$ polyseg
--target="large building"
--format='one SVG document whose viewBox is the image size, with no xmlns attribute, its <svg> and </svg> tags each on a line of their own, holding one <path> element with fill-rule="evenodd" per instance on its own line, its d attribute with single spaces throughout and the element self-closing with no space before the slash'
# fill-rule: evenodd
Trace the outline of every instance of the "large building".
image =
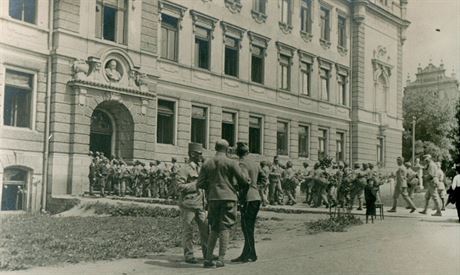
<svg viewBox="0 0 460 275">
<path fill-rule="evenodd" d="M 169 161 L 172 155 L 183 161 L 190 141 L 202 143 L 206 149 L 205 156 L 210 156 L 216 139 L 225 138 L 232 144 L 239 140 L 248 141 L 252 158 L 269 160 L 280 154 L 282 162 L 291 158 L 297 166 L 304 161 L 313 162 L 325 155 L 348 162 L 374 162 L 388 168 L 395 167 L 394 159 L 401 154 L 402 118 L 402 48 L 409 23 L 405 18 L 407 0 L 170 0 L 6 0 L 0 2 L 0 101 L 1 106 L 0 145 L 1 210 L 38 210 L 49 196 L 63 194 L 80 194 L 88 189 L 89 151 L 100 151 L 129 161 L 158 159 Z"/>
</svg>

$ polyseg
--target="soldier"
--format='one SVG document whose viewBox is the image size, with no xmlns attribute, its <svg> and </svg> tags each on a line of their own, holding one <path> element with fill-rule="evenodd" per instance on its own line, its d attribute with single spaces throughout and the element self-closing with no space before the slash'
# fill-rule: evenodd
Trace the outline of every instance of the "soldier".
<svg viewBox="0 0 460 275">
<path fill-rule="evenodd" d="M 353 207 L 354 201 L 357 197 L 358 201 L 358 206 L 357 210 L 362 210 L 362 203 L 364 195 L 364 187 L 365 187 L 367 183 L 367 179 L 363 167 L 362 169 L 359 163 L 355 163 L 353 173 L 354 174 L 353 179 L 351 194 L 351 203 L 350 207 Z M 366 167 L 367 169 L 367 165 L 366 163 Z"/>
<path fill-rule="evenodd" d="M 279 157 L 275 156 L 273 160 L 272 167 L 271 165 L 269 176 L 269 201 L 270 205 L 283 204 L 283 192 L 281 184 L 281 177 L 283 169 L 280 165 L 279 162 Z"/>
<path fill-rule="evenodd" d="M 189 143 L 188 150 L 190 161 L 178 170 L 177 175 L 177 188 L 179 195 L 178 203 L 180 210 L 183 229 L 183 243 L 185 262 L 195 264 L 197 261 L 193 252 L 193 232 L 192 223 L 194 219 L 197 223 L 200 235 L 200 239 L 203 256 L 205 258 L 207 249 L 208 227 L 206 220 L 206 214 L 203 203 L 203 194 L 197 187 L 197 181 L 200 170 L 199 162 L 202 151 L 202 145 L 198 143 Z"/>
<path fill-rule="evenodd" d="M 157 171 L 158 169 L 156 160 L 149 163 L 148 177 L 149 185 L 150 192 L 149 190 L 149 197 L 158 198 L 159 194 L 159 190 L 157 180 Z"/>
<path fill-rule="evenodd" d="M 387 211 L 390 212 L 396 212 L 397 204 L 397 200 L 400 194 L 401 194 L 403 198 L 411 209 L 410 213 L 412 213 L 417 210 L 414 204 L 410 198 L 407 191 L 408 186 L 407 185 L 407 174 L 405 166 L 403 164 L 403 159 L 400 157 L 397 158 L 397 163 L 398 167 L 396 171 L 396 183 L 394 191 L 393 200 L 393 205 L 391 209 Z"/>
<path fill-rule="evenodd" d="M 418 185 L 417 173 L 412 169 L 412 166 L 410 162 L 405 162 L 404 166 L 405 165 L 407 173 L 407 177 L 408 193 L 409 197 L 412 199 L 414 198 L 414 194 L 416 189 Z M 410 205 L 405 208 L 410 209 Z"/>
<path fill-rule="evenodd" d="M 441 209 L 439 202 L 439 195 L 437 189 L 438 184 L 437 169 L 436 165 L 432 159 L 430 155 L 424 155 L 425 168 L 423 170 L 423 182 L 425 186 L 426 190 L 425 197 L 425 206 L 424 210 L 419 213 L 426 215 L 429 201 L 432 197 L 435 205 L 436 213 L 432 214 L 432 216 L 442 216 Z"/>
<path fill-rule="evenodd" d="M 91 158 L 91 162 L 89 166 L 89 172 L 88 176 L 89 180 L 89 193 L 92 197 L 95 183 L 96 183 L 96 166 L 97 168 L 96 162 L 96 158 L 93 153 L 90 150 L 89 155 Z"/>
<path fill-rule="evenodd" d="M 282 174 L 283 184 L 283 189 L 288 198 L 287 205 L 292 205 L 296 204 L 296 190 L 298 183 L 298 181 L 296 177 L 292 162 L 288 161 L 286 164 L 286 168 L 283 172 Z"/>
<path fill-rule="evenodd" d="M 118 195 L 122 197 L 124 197 L 126 194 L 127 183 L 129 182 L 130 174 L 126 164 L 124 161 L 120 160 L 120 164 L 118 169 L 119 173 L 118 186 Z"/>
<path fill-rule="evenodd" d="M 110 170 L 110 165 L 108 159 L 104 157 L 102 157 L 102 158 L 98 165 L 97 171 L 98 187 L 99 185 L 101 191 L 100 192 L 101 197 L 105 197 L 105 190 L 108 173 L 109 168 Z"/>
<path fill-rule="evenodd" d="M 149 179 L 148 170 L 145 165 L 145 163 L 141 162 L 140 178 L 141 186 L 141 196 L 147 197 L 146 196 L 148 195 L 149 187 Z"/>
<path fill-rule="evenodd" d="M 238 142 L 237 144 L 236 153 L 239 158 L 239 164 L 242 170 L 246 172 L 251 180 L 250 179 L 250 184 L 246 194 L 241 194 L 244 198 L 244 202 L 241 206 L 241 225 L 244 236 L 244 246 L 241 255 L 235 259 L 230 260 L 233 262 L 246 262 L 251 261 L 253 262 L 257 260 L 257 256 L 255 248 L 255 240 L 254 235 L 256 219 L 260 208 L 261 198 L 258 189 L 259 182 L 267 180 L 259 165 L 247 159 L 249 148 L 246 143 Z"/>
<path fill-rule="evenodd" d="M 300 173 L 301 189 L 301 191 L 305 193 L 305 201 L 302 203 L 306 203 L 309 204 L 311 200 L 311 186 L 312 176 L 312 172 L 309 168 L 309 166 L 308 162 L 303 162 L 303 167 Z"/>
<path fill-rule="evenodd" d="M 413 168 L 413 169 L 417 175 L 417 176 L 419 183 L 419 188 L 422 189 L 423 189 L 424 184 L 423 183 L 423 168 L 421 164 L 420 163 L 420 159 L 418 158 L 416 158 L 415 161 Z"/>
<path fill-rule="evenodd" d="M 269 183 L 268 181 L 269 173 L 270 170 L 266 161 L 261 161 L 260 164 L 261 172 L 263 175 L 263 179 L 265 180 L 260 180 L 262 181 L 258 182 L 259 194 L 261 198 L 262 202 L 262 206 L 265 206 L 269 204 L 269 202 L 267 198 L 267 194 Z"/>
<path fill-rule="evenodd" d="M 163 162 L 158 161 L 158 163 L 157 168 L 158 166 L 157 175 L 157 182 L 159 190 L 159 197 L 164 199 L 167 198 L 167 183 L 169 175 L 166 164 Z"/>
<path fill-rule="evenodd" d="M 352 169 L 349 167 L 348 163 L 344 163 L 342 172 L 343 172 L 342 180 L 338 188 L 338 204 L 339 202 L 341 208 L 346 208 L 351 210 L 352 206 L 352 196 L 353 184 L 355 180 L 355 176 Z"/>
<path fill-rule="evenodd" d="M 168 196 L 173 199 L 176 199 L 177 195 L 177 173 L 180 168 L 179 164 L 177 163 L 177 159 L 174 157 L 173 156 L 171 160 L 170 173 L 170 177 L 168 187 Z"/>
<path fill-rule="evenodd" d="M 441 200 L 441 211 L 445 211 L 445 200 L 447 196 L 446 190 L 445 179 L 446 181 L 445 175 L 441 167 L 441 162 L 436 162 L 437 168 L 437 176 L 438 180 L 437 181 L 437 187 L 439 196 Z M 434 209 L 432 210 L 437 210 L 435 209 Z"/>
<path fill-rule="evenodd" d="M 216 267 L 224 267 L 224 260 L 229 240 L 229 234 L 231 229 L 235 223 L 237 215 L 237 209 L 238 191 L 241 187 L 248 186 L 249 182 L 243 174 L 237 162 L 229 159 L 226 155 L 229 145 L 227 141 L 222 139 L 216 142 L 215 149 L 217 154 L 212 158 L 204 163 L 199 176 L 197 185 L 206 191 L 208 203 L 208 219 L 211 230 L 208 238 L 206 258 L 203 265 L 205 268 Z M 213 261 L 213 251 L 216 245 L 219 238 L 219 256 L 217 261 Z"/>
<path fill-rule="evenodd" d="M 328 181 L 327 180 L 327 174 L 325 170 L 321 167 L 320 163 L 316 163 L 314 166 L 314 180 L 312 185 L 313 203 L 313 208 L 320 207 L 323 203 L 327 208 L 329 205 L 327 190 Z"/>
</svg>

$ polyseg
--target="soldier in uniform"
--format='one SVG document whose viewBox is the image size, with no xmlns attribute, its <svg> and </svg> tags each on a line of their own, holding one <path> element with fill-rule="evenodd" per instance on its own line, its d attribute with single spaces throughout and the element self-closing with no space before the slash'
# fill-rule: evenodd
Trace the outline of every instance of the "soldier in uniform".
<svg viewBox="0 0 460 275">
<path fill-rule="evenodd" d="M 269 204 L 269 202 L 267 198 L 267 193 L 269 184 L 268 180 L 269 174 L 269 170 L 270 172 L 268 165 L 266 161 L 261 161 L 260 164 L 261 172 L 263 175 L 263 179 L 265 180 L 260 180 L 262 181 L 258 182 L 259 194 L 261 198 L 262 202 L 262 206 L 265 206 Z"/>
<path fill-rule="evenodd" d="M 208 203 L 208 219 L 211 230 L 208 238 L 206 258 L 203 265 L 205 268 L 216 267 L 224 267 L 224 260 L 229 240 L 230 231 L 236 221 L 237 213 L 238 190 L 248 186 L 250 181 L 243 174 L 237 162 L 228 158 L 226 155 L 229 145 L 227 141 L 223 139 L 216 142 L 215 148 L 216 152 L 215 156 L 204 163 L 199 176 L 197 185 L 206 191 Z M 219 256 L 217 261 L 213 261 L 213 251 L 216 245 L 219 238 Z"/>
<path fill-rule="evenodd" d="M 91 162 L 89 166 L 89 172 L 88 176 L 89 180 L 89 194 L 93 196 L 93 192 L 94 186 L 96 182 L 96 169 L 97 167 L 96 162 L 96 158 L 93 153 L 90 150 L 89 155 L 91 158 Z"/>
<path fill-rule="evenodd" d="M 433 160 L 432 161 L 431 155 L 424 155 L 423 159 L 426 165 L 423 171 L 423 182 L 425 186 L 426 190 L 425 197 L 425 206 L 424 210 L 419 213 L 426 215 L 430 199 L 432 198 L 434 202 L 436 211 L 432 216 L 442 216 L 441 209 L 439 202 L 439 196 L 437 188 L 438 185 L 437 180 L 438 182 L 437 171 L 437 167 Z"/>
<path fill-rule="evenodd" d="M 98 166 L 97 173 L 98 184 L 100 188 L 101 192 L 100 190 L 101 197 L 105 197 L 105 190 L 108 173 L 109 172 L 110 166 L 108 159 L 104 157 L 102 157 L 101 161 L 100 161 Z"/>
<path fill-rule="evenodd" d="M 417 173 L 412 169 L 412 166 L 410 162 L 407 162 L 403 165 L 405 165 L 407 173 L 407 178 L 408 194 L 411 199 L 413 199 L 415 191 L 418 185 Z M 408 206 L 407 209 L 410 209 L 410 206 Z"/>
<path fill-rule="evenodd" d="M 168 196 L 173 199 L 176 199 L 177 195 L 177 173 L 180 168 L 179 164 L 177 163 L 177 159 L 174 157 L 172 157 L 171 162 L 170 171 L 170 175 L 168 187 Z"/>
<path fill-rule="evenodd" d="M 306 203 L 309 204 L 311 200 L 311 183 L 310 185 L 312 171 L 309 169 L 309 165 L 308 162 L 303 162 L 303 167 L 300 172 L 300 180 L 301 184 L 300 188 L 301 192 L 305 193 L 305 201 L 302 203 Z"/>
<path fill-rule="evenodd" d="M 129 170 L 125 162 L 121 160 L 120 161 L 119 169 L 119 173 L 118 186 L 119 184 L 118 191 L 118 195 L 122 197 L 124 197 L 126 194 L 126 189 L 129 181 L 130 175 Z"/>
<path fill-rule="evenodd" d="M 272 167 L 271 165 L 269 176 L 269 201 L 270 205 L 283 204 L 283 192 L 281 184 L 281 177 L 283 170 L 279 163 L 279 157 L 275 156 L 273 160 Z"/>
<path fill-rule="evenodd" d="M 250 184 L 246 194 L 241 194 L 244 198 L 241 207 L 241 225 L 244 236 L 244 246 L 241 255 L 235 259 L 230 260 L 233 262 L 246 262 L 251 261 L 253 262 L 257 260 L 257 256 L 255 248 L 255 240 L 254 235 L 256 219 L 260 208 L 261 198 L 258 191 L 258 183 L 262 181 L 266 181 L 265 175 L 259 165 L 247 158 L 250 149 L 246 143 L 238 142 L 237 144 L 236 153 L 239 158 L 239 164 L 242 170 L 247 173 L 250 179 Z"/>
<path fill-rule="evenodd" d="M 403 198 L 411 209 L 410 213 L 413 213 L 416 209 L 415 205 L 414 204 L 410 198 L 407 191 L 408 186 L 407 185 L 407 174 L 405 166 L 403 164 L 403 159 L 400 157 L 397 158 L 397 163 L 398 167 L 396 171 L 396 183 L 394 191 L 393 200 L 393 205 L 391 209 L 387 211 L 390 212 L 396 212 L 397 204 L 397 200 L 400 194 L 401 194 Z"/>
<path fill-rule="evenodd" d="M 445 181 L 446 181 L 445 175 L 441 167 L 441 162 L 436 162 L 437 168 L 437 178 L 438 178 L 437 182 L 438 192 L 441 202 L 441 211 L 445 211 L 445 200 L 447 197 Z M 432 209 L 435 210 L 437 209 Z"/>
<path fill-rule="evenodd" d="M 353 172 L 354 176 L 353 177 L 353 181 L 351 193 L 351 203 L 350 207 L 353 207 L 354 201 L 356 197 L 358 200 L 358 206 L 357 210 L 362 210 L 363 199 L 364 195 L 364 187 L 365 187 L 367 183 L 367 179 L 364 171 L 365 171 L 360 165 L 359 163 L 355 163 Z"/>
<path fill-rule="evenodd" d="M 298 181 L 296 177 L 295 171 L 294 171 L 292 162 L 288 161 L 286 164 L 286 168 L 283 172 L 282 175 L 283 185 L 283 189 L 288 198 L 287 205 L 292 205 L 296 204 L 296 189 L 298 185 Z"/>
<path fill-rule="evenodd" d="M 158 168 L 156 164 L 156 161 L 153 161 L 149 163 L 148 178 L 150 191 L 149 193 L 149 197 L 158 198 L 159 192 L 158 192 L 157 173 Z"/>
<path fill-rule="evenodd" d="M 203 203 L 203 192 L 197 188 L 197 181 L 200 170 L 199 162 L 202 151 L 202 145 L 198 143 L 189 143 L 188 150 L 190 161 L 178 170 L 177 175 L 177 188 L 179 196 L 178 204 L 180 209 L 183 229 L 183 244 L 185 261 L 188 263 L 198 263 L 193 252 L 193 231 L 192 224 L 195 219 L 198 226 L 203 257 L 205 258 L 207 249 L 208 231 L 208 225 L 206 221 L 206 214 Z"/>
</svg>

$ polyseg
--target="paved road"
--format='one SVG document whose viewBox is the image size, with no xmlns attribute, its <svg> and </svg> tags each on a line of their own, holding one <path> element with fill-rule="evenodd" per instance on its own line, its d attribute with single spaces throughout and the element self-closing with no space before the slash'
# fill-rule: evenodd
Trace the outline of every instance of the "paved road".
<svg viewBox="0 0 460 275">
<path fill-rule="evenodd" d="M 262 241 L 257 244 L 260 259 L 256 263 L 238 264 L 228 263 L 225 268 L 214 270 L 204 269 L 199 265 L 189 265 L 182 263 L 181 250 L 169 251 L 167 255 L 157 255 L 142 259 L 128 259 L 108 262 L 86 263 L 56 267 L 34 268 L 29 270 L 17 272 L 5 272 L 12 275 L 63 274 L 69 275 L 74 274 L 118 274 L 122 275 L 141 274 L 235 274 L 267 275 L 274 274 L 415 274 L 429 274 L 456 275 L 460 274 L 460 224 L 452 218 L 439 218 L 424 217 L 411 219 L 403 218 L 388 218 L 381 222 L 354 227 L 349 232 L 341 233 L 323 233 L 315 235 L 306 235 L 299 227 L 291 230 L 273 235 L 271 241 Z M 228 259 L 235 257 L 240 252 L 240 248 L 233 248 L 228 253 Z M 302 215 L 297 216 L 302 220 Z"/>
</svg>

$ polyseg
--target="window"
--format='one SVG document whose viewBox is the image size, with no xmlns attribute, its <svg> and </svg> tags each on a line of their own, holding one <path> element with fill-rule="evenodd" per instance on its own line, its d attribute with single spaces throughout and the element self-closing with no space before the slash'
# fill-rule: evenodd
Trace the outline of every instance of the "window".
<svg viewBox="0 0 460 275">
<path fill-rule="evenodd" d="M 346 20 L 344 17 L 340 16 L 338 16 L 338 46 L 344 48 L 344 49 L 347 48 L 347 44 L 346 29 Z"/>
<path fill-rule="evenodd" d="M 27 171 L 21 169 L 15 168 L 5 168 L 3 178 L 4 180 L 2 188 L 1 205 L 1 211 L 27 210 L 27 191 L 28 175 Z"/>
<path fill-rule="evenodd" d="M 327 149 L 328 137 L 327 139 L 328 131 L 325 129 L 319 129 L 318 142 L 319 140 L 318 155 L 318 159 L 321 159 L 327 156 Z"/>
<path fill-rule="evenodd" d="M 282 122 L 278 121 L 277 126 L 277 154 L 280 155 L 288 155 L 288 123 L 286 122 Z"/>
<path fill-rule="evenodd" d="M 253 116 L 249 116 L 249 149 L 250 153 L 259 154 L 263 153 L 262 152 L 262 118 Z"/>
<path fill-rule="evenodd" d="M 262 14 L 266 14 L 266 4 L 267 0 L 254 0 L 254 7 L 253 9 L 254 11 Z"/>
<path fill-rule="evenodd" d="M 323 7 L 321 7 L 320 10 L 320 21 L 321 35 L 321 39 L 326 41 L 330 41 L 330 12 L 327 8 Z"/>
<path fill-rule="evenodd" d="M 280 22 L 286 25 L 291 25 L 291 10 L 292 0 L 281 0 L 281 18 Z"/>
<path fill-rule="evenodd" d="M 311 76 L 311 64 L 305 63 L 306 62 L 301 62 L 301 91 L 303 95 L 310 95 L 311 83 L 310 84 Z"/>
<path fill-rule="evenodd" d="M 36 0 L 9 0 L 9 16 L 15 19 L 23 21 L 28 23 L 35 24 L 36 24 L 36 20 L 37 6 Z"/>
<path fill-rule="evenodd" d="M 127 5 L 126 0 L 97 0 L 96 7 L 96 37 L 112 41 L 119 43 L 126 44 L 126 32 L 127 28 L 126 23 L 128 22 L 127 17 L 127 13 L 126 9 Z"/>
<path fill-rule="evenodd" d="M 196 26 L 195 37 L 195 65 L 196 67 L 209 70 L 210 68 L 210 31 L 204 28 Z"/>
<path fill-rule="evenodd" d="M 221 137 L 226 140 L 228 141 L 230 146 L 234 146 L 235 145 L 236 131 L 236 115 L 235 113 L 227 112 L 223 112 L 222 115 L 222 133 Z"/>
<path fill-rule="evenodd" d="M 289 56 L 280 54 L 280 87 L 278 88 L 285 90 L 290 90 L 290 58 Z"/>
<path fill-rule="evenodd" d="M 301 30 L 302 32 L 311 33 L 312 22 L 312 18 L 311 11 L 312 11 L 311 0 L 302 0 L 301 3 Z"/>
<path fill-rule="evenodd" d="M 158 102 L 157 126 L 157 143 L 166 144 L 174 144 L 175 119 L 175 102 L 171 101 L 163 100 L 159 99 Z"/>
<path fill-rule="evenodd" d="M 178 55 L 178 19 L 167 15 L 162 13 L 161 18 L 161 57 L 173 61 L 177 61 Z"/>
<path fill-rule="evenodd" d="M 385 164 L 384 153 L 384 137 L 378 137 L 377 140 L 377 163 L 383 166 Z"/>
<path fill-rule="evenodd" d="M 257 46 L 252 46 L 252 51 L 251 49 L 252 54 L 251 63 L 251 80 L 254 82 L 262 84 L 264 83 L 264 65 L 265 49 L 261 47 Z"/>
<path fill-rule="evenodd" d="M 320 70 L 320 81 L 321 99 L 324 100 L 329 101 L 329 70 L 322 68 Z"/>
<path fill-rule="evenodd" d="M 204 107 L 192 106 L 192 110 L 191 133 L 191 142 L 200 143 L 202 144 L 204 148 L 206 148 L 207 142 L 207 108 Z"/>
<path fill-rule="evenodd" d="M 225 64 L 224 73 L 227 75 L 238 77 L 239 54 L 239 41 L 236 39 L 226 36 L 225 39 Z"/>
<path fill-rule="evenodd" d="M 344 133 L 340 132 L 337 132 L 336 135 L 336 161 L 344 161 L 344 141 L 345 137 Z"/>
<path fill-rule="evenodd" d="M 338 86 L 339 86 L 338 93 L 338 104 L 346 106 L 347 104 L 347 76 L 341 75 L 339 75 Z"/>
<path fill-rule="evenodd" d="M 299 154 L 298 152 L 299 157 L 303 157 L 308 158 L 309 156 L 309 127 L 307 126 L 299 126 L 298 141 Z"/>
<path fill-rule="evenodd" d="M 30 128 L 31 126 L 31 117 L 33 82 L 34 77 L 32 75 L 20 72 L 10 70 L 6 70 L 4 102 L 3 124 L 8 126 Z"/>
</svg>

